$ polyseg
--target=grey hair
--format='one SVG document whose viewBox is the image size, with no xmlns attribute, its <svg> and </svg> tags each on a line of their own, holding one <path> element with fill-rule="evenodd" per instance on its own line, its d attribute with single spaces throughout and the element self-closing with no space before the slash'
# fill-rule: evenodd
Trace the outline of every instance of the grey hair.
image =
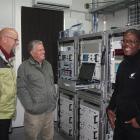
<svg viewBox="0 0 140 140">
<path fill-rule="evenodd" d="M 38 45 L 42 44 L 43 46 L 43 42 L 39 40 L 33 40 L 29 42 L 28 47 L 28 53 L 30 54 L 31 51 Z"/>
</svg>

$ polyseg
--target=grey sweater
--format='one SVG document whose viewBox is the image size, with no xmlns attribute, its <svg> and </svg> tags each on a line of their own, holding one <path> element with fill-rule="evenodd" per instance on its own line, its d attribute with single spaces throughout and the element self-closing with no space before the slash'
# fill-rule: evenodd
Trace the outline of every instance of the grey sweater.
<svg viewBox="0 0 140 140">
<path fill-rule="evenodd" d="M 46 112 L 51 112 L 55 109 L 56 105 L 57 97 L 56 91 L 54 83 L 53 73 L 51 65 L 48 61 L 45 60 L 41 65 L 31 58 L 29 58 L 29 59 L 23 62 L 20 66 L 18 70 L 17 79 L 17 94 L 19 99 L 24 107 L 26 111 L 32 114 L 41 114 Z"/>
</svg>

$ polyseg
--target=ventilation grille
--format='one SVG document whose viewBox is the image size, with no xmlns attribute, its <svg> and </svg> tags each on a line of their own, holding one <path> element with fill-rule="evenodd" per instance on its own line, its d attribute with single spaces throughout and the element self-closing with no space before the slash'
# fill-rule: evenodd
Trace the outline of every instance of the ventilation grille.
<svg viewBox="0 0 140 140">
<path fill-rule="evenodd" d="M 135 25 L 140 24 L 140 1 L 139 0 L 133 5 L 129 6 L 129 10 L 128 8 L 129 12 L 128 10 L 129 14 L 128 12 L 128 18 L 129 20 L 128 21 L 130 25 Z"/>
<path fill-rule="evenodd" d="M 51 3 L 50 3 L 36 2 L 33 6 L 36 8 L 40 8 L 54 10 L 62 10 L 62 11 L 71 7 L 68 5 L 57 4 Z"/>
</svg>

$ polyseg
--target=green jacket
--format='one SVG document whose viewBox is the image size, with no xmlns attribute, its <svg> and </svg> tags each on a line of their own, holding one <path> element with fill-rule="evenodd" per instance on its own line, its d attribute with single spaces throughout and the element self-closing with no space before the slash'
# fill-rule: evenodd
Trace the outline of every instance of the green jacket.
<svg viewBox="0 0 140 140">
<path fill-rule="evenodd" d="M 0 119 L 10 119 L 14 116 L 16 107 L 16 82 L 15 73 L 14 73 L 12 65 L 5 59 L 5 57 L 1 51 L 0 49 Z"/>
<path fill-rule="evenodd" d="M 56 91 L 54 83 L 53 73 L 51 65 L 48 61 L 45 60 L 42 64 L 42 66 L 37 62 L 31 58 L 22 63 L 20 66 L 18 70 L 17 81 L 17 93 L 18 97 L 20 100 L 26 111 L 32 114 L 39 114 L 51 112 L 55 109 L 56 105 L 57 97 Z"/>
</svg>

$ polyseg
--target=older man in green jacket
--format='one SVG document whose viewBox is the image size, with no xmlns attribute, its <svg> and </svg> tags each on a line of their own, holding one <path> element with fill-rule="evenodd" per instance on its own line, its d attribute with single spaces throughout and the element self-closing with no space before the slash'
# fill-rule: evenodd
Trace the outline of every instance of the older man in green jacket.
<svg viewBox="0 0 140 140">
<path fill-rule="evenodd" d="M 31 56 L 28 60 L 24 61 L 20 66 L 18 70 L 17 85 L 17 94 L 19 98 L 25 109 L 24 125 L 25 129 L 25 134 L 26 140 L 37 140 L 39 136 L 40 136 L 42 140 L 53 140 L 54 129 L 53 122 L 53 112 L 56 106 L 57 97 L 54 82 L 53 73 L 51 65 L 46 59 L 45 61 L 45 50 L 42 41 L 36 40 L 34 40 L 29 43 L 28 49 Z"/>
<path fill-rule="evenodd" d="M 16 101 L 16 82 L 15 75 L 13 69 L 13 63 L 12 65 L 14 55 L 12 51 L 17 45 L 18 35 L 14 28 L 5 28 L 1 30 L 0 31 L 0 140 L 9 140 L 9 138 L 8 133 L 12 117 L 14 116 L 15 112 L 16 104 L 15 99 Z"/>
</svg>

